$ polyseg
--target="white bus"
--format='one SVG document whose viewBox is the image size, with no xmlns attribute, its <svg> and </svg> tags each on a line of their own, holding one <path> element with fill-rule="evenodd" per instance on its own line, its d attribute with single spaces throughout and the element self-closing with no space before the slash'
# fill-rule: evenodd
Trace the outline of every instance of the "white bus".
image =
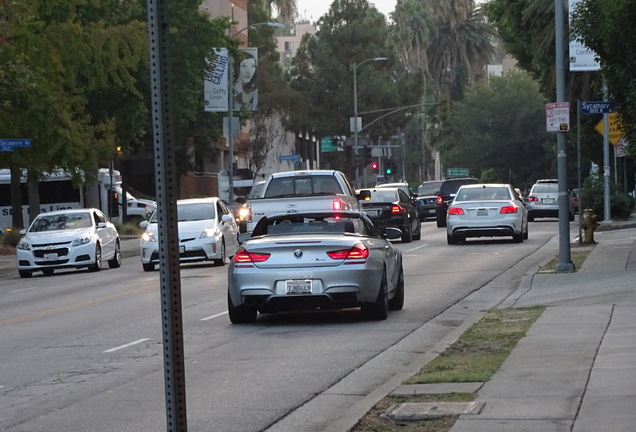
<svg viewBox="0 0 636 432">
<path fill-rule="evenodd" d="M 40 208 L 40 213 L 59 210 L 85 207 L 85 191 L 83 186 L 77 187 L 72 183 L 70 175 L 62 170 L 58 170 L 47 175 L 45 179 L 39 182 Z M 122 178 L 119 171 L 113 170 L 111 175 L 110 169 L 99 169 L 96 185 L 98 192 L 99 208 L 114 222 L 122 222 Z M 11 177 L 9 169 L 0 169 L 0 233 L 12 229 Z M 157 208 L 153 201 L 139 200 L 127 193 L 127 214 L 145 217 Z M 23 220 L 25 226 L 29 225 L 29 206 L 26 173 L 24 170 L 21 180 Z M 111 206 L 116 198 L 118 202 L 117 206 Z"/>
</svg>

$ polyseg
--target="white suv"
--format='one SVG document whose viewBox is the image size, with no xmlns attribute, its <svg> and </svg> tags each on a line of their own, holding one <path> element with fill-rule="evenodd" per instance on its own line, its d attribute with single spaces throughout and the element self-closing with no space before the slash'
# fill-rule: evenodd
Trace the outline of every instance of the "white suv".
<svg viewBox="0 0 636 432">
<path fill-rule="evenodd" d="M 537 181 L 532 187 L 526 205 L 528 212 L 528 220 L 532 222 L 535 218 L 548 217 L 559 217 L 558 182 L 556 179 L 543 179 Z M 574 221 L 574 214 L 570 209 L 569 214 L 569 220 Z"/>
</svg>

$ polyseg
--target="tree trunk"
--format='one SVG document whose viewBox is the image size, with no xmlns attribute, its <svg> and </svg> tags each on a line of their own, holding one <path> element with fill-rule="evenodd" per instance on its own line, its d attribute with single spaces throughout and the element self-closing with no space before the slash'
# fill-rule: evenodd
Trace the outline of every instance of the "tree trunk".
<svg viewBox="0 0 636 432">
<path fill-rule="evenodd" d="M 15 229 L 20 229 L 24 228 L 24 223 L 22 203 L 21 173 L 21 169 L 13 166 L 10 168 L 11 174 L 11 184 L 10 188 L 11 192 L 12 218 L 12 227 Z"/>
</svg>

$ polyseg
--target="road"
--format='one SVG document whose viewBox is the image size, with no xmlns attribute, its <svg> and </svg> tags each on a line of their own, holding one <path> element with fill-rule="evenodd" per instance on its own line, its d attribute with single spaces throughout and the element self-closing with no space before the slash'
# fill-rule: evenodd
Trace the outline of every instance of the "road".
<svg viewBox="0 0 636 432">
<path fill-rule="evenodd" d="M 557 219 L 544 219 L 530 224 L 530 239 L 519 245 L 508 239 L 474 240 L 465 245 L 447 246 L 445 231 L 428 222 L 422 225 L 422 240 L 396 246 L 404 252 L 405 310 L 391 313 L 386 322 L 362 322 L 359 310 L 263 315 L 252 325 L 231 325 L 226 312 L 226 268 L 192 265 L 181 267 L 185 350 L 188 429 L 193 431 L 238 432 L 262 431 L 365 365 L 463 298 L 499 277 L 502 295 L 515 290 L 522 275 L 542 259 L 535 252 L 558 233 Z M 97 430 L 151 432 L 166 430 L 159 288 L 159 272 L 143 272 L 138 258 L 125 258 L 121 269 L 105 269 L 98 273 L 75 271 L 23 279 L 15 277 L 0 280 L 0 430 L 7 432 L 81 432 Z M 385 364 L 369 372 L 365 386 L 369 392 L 391 378 L 393 365 Z M 440 338 L 452 330 L 453 324 L 439 330 Z M 337 413 L 321 412 L 325 419 Z M 343 410 L 336 405 L 323 410 Z"/>
</svg>

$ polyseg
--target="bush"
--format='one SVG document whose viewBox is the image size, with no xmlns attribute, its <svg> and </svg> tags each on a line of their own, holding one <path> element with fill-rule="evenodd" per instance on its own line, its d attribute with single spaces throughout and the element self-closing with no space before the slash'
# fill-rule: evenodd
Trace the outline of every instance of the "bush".
<svg viewBox="0 0 636 432">
<path fill-rule="evenodd" d="M 604 194 L 604 187 L 603 178 L 591 176 L 584 180 L 581 201 L 582 209 L 591 208 L 596 214 L 599 220 L 605 219 L 604 212 L 605 203 Z M 620 186 L 613 183 L 610 187 L 610 212 L 612 218 L 624 219 L 629 217 L 635 205 L 635 201 L 629 194 L 622 192 L 617 192 Z"/>
<path fill-rule="evenodd" d="M 12 230 L 14 231 L 9 231 L 3 234 L 1 234 L 1 238 L 0 240 L 1 244 L 16 247 L 17 245 L 20 241 L 22 236 L 20 234 L 18 230 Z"/>
</svg>

